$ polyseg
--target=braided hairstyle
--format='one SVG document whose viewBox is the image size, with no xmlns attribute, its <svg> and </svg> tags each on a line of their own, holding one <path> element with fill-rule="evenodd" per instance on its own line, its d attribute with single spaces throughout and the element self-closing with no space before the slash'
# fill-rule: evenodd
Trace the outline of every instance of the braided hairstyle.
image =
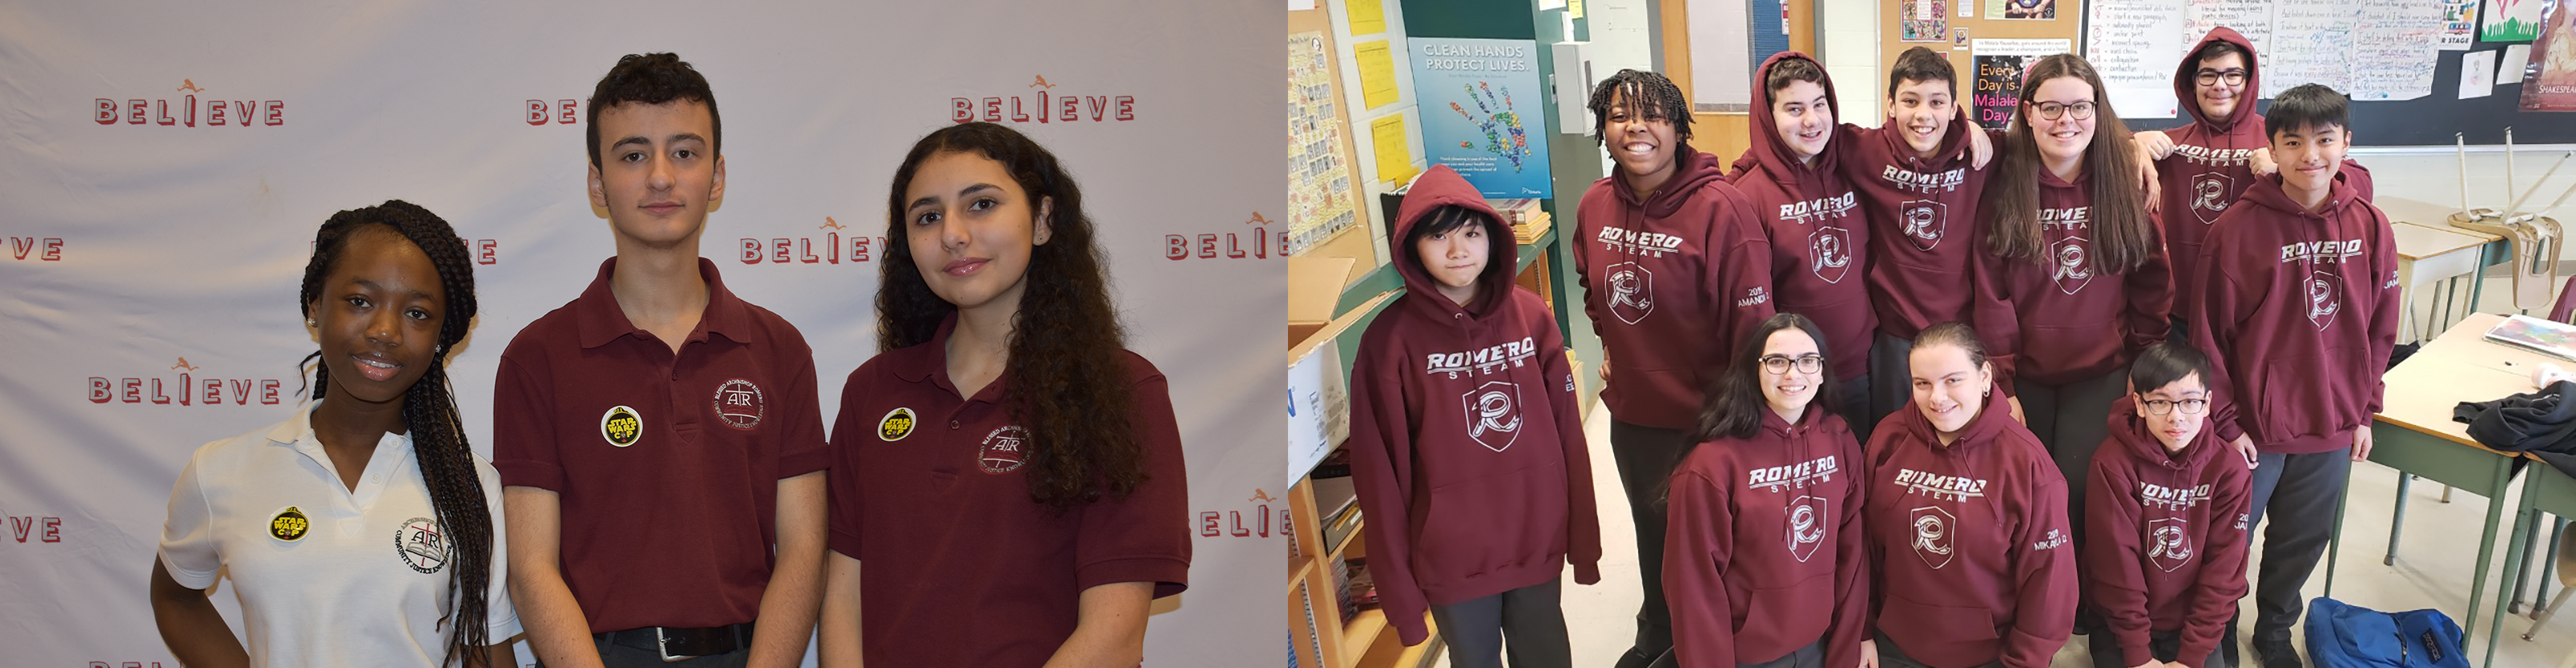
<svg viewBox="0 0 2576 668">
<path fill-rule="evenodd" d="M 876 305 L 880 353 L 930 342 L 942 321 L 958 308 L 931 291 L 910 253 L 904 221 L 905 193 L 920 164 L 940 152 L 970 152 L 1001 163 L 1032 204 L 1051 198 L 1049 241 L 1033 247 L 1018 312 L 1012 318 L 1004 375 L 1011 379 L 1002 399 L 1012 418 L 1028 430 L 1026 473 L 1031 499 L 1058 512 L 1097 499 L 1103 490 L 1123 499 L 1149 478 L 1144 469 L 1143 445 L 1129 419 L 1133 391 L 1122 358 L 1125 332 L 1109 294 L 1105 255 L 1095 242 L 1094 223 L 1083 213 L 1080 189 L 1055 156 L 1024 134 L 997 124 L 975 122 L 944 127 L 925 136 L 912 148 L 895 175 L 889 197 L 888 246 Z"/>
<path fill-rule="evenodd" d="M 1675 140 L 1686 145 L 1692 134 L 1692 115 L 1685 97 L 1676 84 L 1662 74 L 1631 69 L 1623 69 L 1595 85 L 1587 105 L 1595 121 L 1594 134 L 1597 144 L 1606 145 L 1606 120 L 1610 115 L 1615 97 L 1624 97 L 1628 104 L 1630 114 L 1648 121 L 1665 120 L 1674 126 Z"/>
<path fill-rule="evenodd" d="M 493 528 L 479 473 L 445 371 L 446 356 L 465 335 L 477 309 L 470 252 L 448 223 L 422 207 L 391 199 L 379 206 L 337 212 L 319 228 L 302 283 L 298 304 L 307 317 L 350 239 L 376 228 L 400 235 L 421 249 L 438 272 L 446 299 L 435 355 L 427 372 L 404 393 L 403 417 L 439 523 L 446 530 L 452 555 L 448 592 L 449 604 L 439 623 L 453 627 L 443 665 L 477 655 L 489 665 L 487 608 Z M 317 363 L 318 351 L 304 359 L 314 367 L 312 390 L 317 397 L 328 393 L 328 365 Z"/>
</svg>

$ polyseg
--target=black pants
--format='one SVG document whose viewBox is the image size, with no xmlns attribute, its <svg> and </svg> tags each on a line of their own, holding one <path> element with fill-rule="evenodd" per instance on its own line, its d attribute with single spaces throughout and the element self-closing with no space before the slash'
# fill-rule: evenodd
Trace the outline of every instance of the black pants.
<svg viewBox="0 0 2576 668">
<path fill-rule="evenodd" d="M 1865 373 L 1852 379 L 1838 381 L 1837 400 L 1841 407 L 1834 413 L 1843 418 L 1859 442 L 1866 443 L 1874 423 L 1872 412 L 1874 405 L 1872 388 L 1873 374 Z"/>
<path fill-rule="evenodd" d="M 1892 640 L 1883 634 L 1878 634 L 1876 638 L 1875 645 L 1881 668 L 1937 668 L 1908 657 Z M 1982 665 L 1975 668 L 2001 668 L 2000 659 Z"/>
<path fill-rule="evenodd" d="M 2346 486 L 2351 464 L 2349 447 L 2321 453 L 2299 454 L 2263 453 L 2253 473 L 2249 528 L 2261 524 L 2264 540 L 2254 579 L 2255 619 L 2252 641 L 2257 644 L 2287 643 L 2307 604 L 2301 590 L 2327 548 L 2335 520 L 2336 502 Z M 2236 624 L 2231 621 L 2229 637 L 2233 638 Z"/>
<path fill-rule="evenodd" d="M 2106 437 L 2110 405 L 2126 392 L 2127 367 L 2122 367 L 2098 377 L 2055 386 L 2024 382 L 2016 385 L 2018 396 L 2030 429 L 2047 448 L 2066 481 L 2069 526 L 2084 526 L 2084 496 L 2092 456 Z M 2079 552 L 2084 532 L 2076 531 L 2074 535 Z"/>
<path fill-rule="evenodd" d="M 1642 668 L 1672 648 L 1671 616 L 1662 588 L 1666 514 L 1661 495 L 1680 455 L 1689 447 L 1686 431 L 1634 425 L 1614 419 L 1611 426 L 1611 442 L 1614 458 L 1629 505 L 1634 529 L 1644 598 L 1637 616 L 1637 634 L 1631 651 L 1618 661 L 1618 668 Z"/>
<path fill-rule="evenodd" d="M 1503 653 L 1508 646 L 1511 668 L 1570 668 L 1572 660 L 1567 628 L 1560 603 L 1561 578 L 1451 605 L 1432 605 L 1431 612 L 1453 668 L 1504 668 Z"/>
<path fill-rule="evenodd" d="M 2125 654 L 2114 633 L 2104 629 L 2089 635 L 2089 650 L 2093 666 L 2097 668 L 2133 668 L 2125 659 Z M 2150 632 L 2149 651 L 2154 660 L 2162 662 L 2179 661 L 2180 641 L 2179 631 L 2167 632 Z M 2233 638 L 2222 638 L 2221 647 L 2214 650 L 2203 662 L 2203 668 L 2233 668 L 2234 660 L 2224 648 L 2233 645 Z"/>
<path fill-rule="evenodd" d="M 1870 355 L 1871 405 L 1867 420 L 1872 427 L 1886 416 L 1904 407 L 1911 401 L 1911 382 L 1909 356 L 1913 343 L 1912 339 L 1901 339 L 1882 333 L 1876 333 Z M 1868 444 L 1867 436 L 1861 436 L 1863 446 Z M 1854 425 L 1857 434 L 1860 425 Z"/>
<path fill-rule="evenodd" d="M 1757 663 L 1736 663 L 1737 668 L 1823 668 L 1826 658 L 1820 640 L 1778 658 Z M 1651 668 L 1675 668 L 1681 664 L 1677 652 L 1670 652 L 1652 664 Z"/>
<path fill-rule="evenodd" d="M 701 668 L 740 668 L 748 665 L 749 647 L 743 647 L 727 654 L 702 656 L 677 662 L 664 663 L 656 651 L 634 648 L 602 640 L 594 640 L 602 662 L 608 668 L 655 668 L 670 667 Z"/>
</svg>

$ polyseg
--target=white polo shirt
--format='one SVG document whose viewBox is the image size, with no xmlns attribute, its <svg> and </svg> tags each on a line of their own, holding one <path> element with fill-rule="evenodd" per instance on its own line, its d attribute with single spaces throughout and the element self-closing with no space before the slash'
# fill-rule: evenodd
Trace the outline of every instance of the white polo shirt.
<svg viewBox="0 0 2576 668">
<path fill-rule="evenodd" d="M 316 402 L 275 426 L 199 447 L 174 486 L 158 557 L 177 583 L 200 590 L 215 585 L 219 569 L 228 569 L 246 618 L 249 657 L 256 666 L 437 666 L 445 655 L 445 636 L 437 626 L 445 611 L 453 551 L 446 542 L 407 436 L 383 435 L 354 491 L 342 483 L 309 423 Z M 474 459 L 492 521 L 487 628 L 496 644 L 521 632 L 506 587 L 506 554 L 498 474 L 479 456 Z"/>
</svg>

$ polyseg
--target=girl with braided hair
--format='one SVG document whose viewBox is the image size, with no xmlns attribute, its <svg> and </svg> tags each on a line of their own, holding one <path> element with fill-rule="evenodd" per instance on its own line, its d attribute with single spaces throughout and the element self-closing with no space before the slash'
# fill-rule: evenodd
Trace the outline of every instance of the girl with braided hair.
<svg viewBox="0 0 2576 668">
<path fill-rule="evenodd" d="M 448 224 L 420 206 L 393 199 L 379 206 L 336 213 L 318 231 L 298 299 L 317 340 L 313 402 L 285 422 L 198 448 L 175 484 L 150 586 L 160 635 L 178 659 L 190 666 L 513 666 L 517 659 L 506 641 L 521 631 L 505 587 L 503 526 L 492 518 L 500 503 L 498 475 L 467 443 L 445 368 L 446 357 L 467 333 L 477 307 L 468 250 Z M 249 623 L 246 653 L 205 593 L 227 569 Z"/>
<path fill-rule="evenodd" d="M 880 353 L 849 375 L 831 438 L 830 533 L 819 650 L 825 665 L 938 666 L 1136 665 L 1140 660 L 1151 601 L 1184 590 L 1191 551 L 1182 448 L 1165 375 L 1125 347 L 1101 249 L 1070 171 L 1053 154 L 1016 130 L 985 122 L 941 128 L 918 141 L 896 172 L 889 195 L 888 245 L 876 307 Z"/>
</svg>

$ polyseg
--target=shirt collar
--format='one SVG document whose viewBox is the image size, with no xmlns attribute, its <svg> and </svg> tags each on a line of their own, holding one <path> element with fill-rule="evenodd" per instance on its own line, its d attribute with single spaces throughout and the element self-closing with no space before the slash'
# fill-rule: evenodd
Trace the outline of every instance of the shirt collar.
<svg viewBox="0 0 2576 668">
<path fill-rule="evenodd" d="M 624 314 L 611 289 L 611 281 L 617 261 L 617 257 L 610 257 L 602 263 L 594 279 L 571 305 L 579 343 L 582 348 L 597 348 L 630 334 L 651 340 L 652 334 L 634 325 Z M 744 334 L 750 322 L 749 307 L 723 285 L 716 263 L 702 256 L 698 261 L 698 270 L 708 289 L 708 300 L 695 331 L 690 335 L 689 340 L 703 340 L 706 334 L 720 335 L 737 342 L 746 341 Z"/>
<path fill-rule="evenodd" d="M 896 351 L 905 354 L 893 360 L 892 371 L 898 378 L 907 382 L 929 382 L 952 395 L 958 394 L 958 389 L 949 375 L 946 367 L 945 344 L 956 326 L 959 314 L 952 310 L 943 319 L 931 338 L 927 342 Z M 997 403 L 1008 380 L 1007 371 L 973 396 L 970 401 Z"/>
<path fill-rule="evenodd" d="M 312 426 L 312 414 L 321 402 L 317 400 L 305 403 L 291 419 L 275 425 L 265 437 L 273 444 L 292 448 L 314 455 L 321 455 L 322 446 Z M 380 437 L 377 447 L 382 448 L 384 439 L 394 439 L 398 456 L 408 456 L 411 444 L 408 434 L 399 435 L 388 432 Z"/>
</svg>

